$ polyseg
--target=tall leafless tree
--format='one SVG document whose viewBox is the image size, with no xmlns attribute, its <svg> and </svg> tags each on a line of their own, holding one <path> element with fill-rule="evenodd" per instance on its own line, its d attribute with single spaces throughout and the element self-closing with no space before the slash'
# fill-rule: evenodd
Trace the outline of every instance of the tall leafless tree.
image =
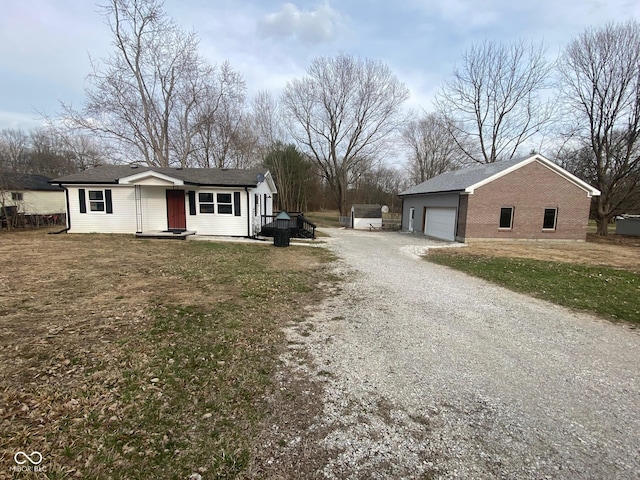
<svg viewBox="0 0 640 480">
<path fill-rule="evenodd" d="M 29 137 L 25 132 L 19 129 L 3 129 L 0 133 L 0 172 L 16 172 L 23 173 L 23 167 L 27 159 L 29 148 Z"/>
<path fill-rule="evenodd" d="M 464 155 L 449 132 L 447 121 L 441 115 L 434 113 L 425 113 L 409 121 L 402 130 L 402 138 L 403 142 L 409 150 L 410 154 L 407 168 L 411 177 L 413 184 L 419 184 L 435 176 L 458 167 Z"/>
<path fill-rule="evenodd" d="M 82 112 L 63 104 L 64 114 L 71 123 L 119 143 L 128 156 L 133 149 L 149 165 L 167 166 L 175 164 L 186 166 L 194 149 L 194 139 L 203 123 L 212 117 L 212 111 L 202 111 L 202 106 L 217 106 L 216 97 L 212 102 L 209 96 L 216 95 L 219 89 L 210 84 L 215 80 L 213 67 L 198 54 L 198 39 L 194 33 L 184 31 L 165 14 L 161 0 L 109 0 L 103 11 L 110 28 L 115 51 L 100 64 L 94 63 L 86 94 L 88 100 Z"/>
<path fill-rule="evenodd" d="M 598 235 L 607 235 L 607 228 L 611 217 L 616 214 L 628 195 L 637 194 L 637 183 L 640 179 L 640 24 L 633 20 L 625 23 L 613 24 L 587 30 L 571 42 L 566 49 L 559 65 L 562 92 L 568 115 L 575 121 L 570 134 L 579 147 L 587 147 L 588 153 L 583 151 L 581 159 L 586 159 L 593 174 L 592 180 L 601 192 L 601 196 L 595 198 L 595 212 Z"/>
<path fill-rule="evenodd" d="M 499 160 L 512 158 L 518 151 L 519 147 L 542 129 L 551 119 L 551 103 L 540 101 L 541 92 L 550 86 L 549 81 L 552 64 L 546 60 L 544 46 L 522 41 L 507 44 L 485 41 L 473 46 L 463 54 L 461 65 L 455 68 L 452 77 L 444 84 L 436 99 L 436 105 L 440 113 L 449 120 L 448 125 L 449 131 L 468 160 L 479 163 L 492 163 Z"/>
<path fill-rule="evenodd" d="M 308 69 L 306 77 L 288 82 L 282 96 L 282 102 L 286 113 L 289 132 L 304 152 L 317 164 L 333 195 L 336 205 L 343 216 L 347 211 L 347 192 L 351 175 L 358 170 L 360 165 L 383 155 L 400 123 L 400 108 L 409 95 L 407 89 L 385 64 L 373 60 L 357 58 L 344 54 L 333 57 L 322 57 L 314 59 Z"/>
<path fill-rule="evenodd" d="M 200 120 L 196 129 L 193 141 L 193 154 L 195 161 L 199 166 L 220 168 L 237 167 L 242 163 L 241 157 L 246 156 L 244 150 L 247 146 L 246 137 L 251 132 L 245 128 L 246 122 L 245 104 L 246 100 L 246 88 L 244 80 L 240 74 L 234 70 L 228 62 L 224 62 L 215 73 L 214 77 L 215 81 L 210 86 L 210 92 L 197 107 Z"/>
<path fill-rule="evenodd" d="M 257 93 L 252 102 L 252 127 L 256 135 L 257 146 L 262 156 L 271 151 L 273 145 L 280 143 L 285 143 L 286 134 L 282 118 L 280 104 L 268 91 L 264 90 Z"/>
</svg>

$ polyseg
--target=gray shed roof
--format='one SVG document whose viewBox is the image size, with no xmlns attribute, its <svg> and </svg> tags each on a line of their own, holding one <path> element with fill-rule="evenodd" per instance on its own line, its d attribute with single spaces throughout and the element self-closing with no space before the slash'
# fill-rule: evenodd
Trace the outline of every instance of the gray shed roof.
<svg viewBox="0 0 640 480">
<path fill-rule="evenodd" d="M 212 186 L 241 186 L 254 187 L 261 181 L 259 177 L 267 174 L 267 169 L 224 169 L 202 168 L 167 168 L 125 165 L 105 165 L 86 170 L 82 172 L 65 176 L 52 180 L 52 183 L 71 184 L 116 184 L 120 179 L 145 172 L 151 171 L 181 180 L 188 184 Z"/>
<path fill-rule="evenodd" d="M 532 156 L 473 166 L 443 173 L 420 184 L 401 192 L 399 196 L 423 194 L 465 191 L 472 194 L 474 189 L 519 168 L 532 162 L 537 161 L 548 167 L 571 182 L 584 189 L 591 196 L 601 195 L 599 191 L 541 155 L 537 154 Z"/>
<path fill-rule="evenodd" d="M 52 191 L 63 191 L 59 186 L 50 184 L 50 178 L 42 175 L 32 174 L 25 174 L 5 172 L 6 173 L 0 173 L 0 180 L 3 187 L 12 190 Z"/>
<path fill-rule="evenodd" d="M 381 205 L 377 204 L 353 204 L 352 209 L 355 218 L 382 218 Z"/>
</svg>

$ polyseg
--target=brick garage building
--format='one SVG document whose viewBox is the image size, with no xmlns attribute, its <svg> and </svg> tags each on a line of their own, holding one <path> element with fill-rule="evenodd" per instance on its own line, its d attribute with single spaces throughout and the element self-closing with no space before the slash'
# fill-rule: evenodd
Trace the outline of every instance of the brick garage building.
<svg viewBox="0 0 640 480">
<path fill-rule="evenodd" d="M 403 230 L 417 232 L 443 240 L 464 242 L 483 239 L 567 240 L 584 241 L 586 236 L 591 197 L 599 195 L 599 191 L 541 155 L 536 154 L 530 157 L 471 167 L 444 173 L 399 194 L 403 202 L 402 225 Z"/>
</svg>

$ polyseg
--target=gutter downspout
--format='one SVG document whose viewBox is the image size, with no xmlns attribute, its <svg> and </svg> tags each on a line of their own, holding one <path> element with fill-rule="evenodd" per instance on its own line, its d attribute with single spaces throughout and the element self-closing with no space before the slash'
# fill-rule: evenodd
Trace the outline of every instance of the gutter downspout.
<svg viewBox="0 0 640 480">
<path fill-rule="evenodd" d="M 248 227 L 247 234 L 247 238 L 252 238 L 251 233 L 251 224 L 250 197 L 248 187 L 245 186 L 246 197 L 247 201 L 247 229 Z"/>
<path fill-rule="evenodd" d="M 54 232 L 50 232 L 50 233 L 55 234 L 66 233 L 71 227 L 70 207 L 69 204 L 69 193 L 68 189 L 61 184 L 57 184 L 65 191 L 66 209 L 66 228 L 59 231 Z"/>
</svg>

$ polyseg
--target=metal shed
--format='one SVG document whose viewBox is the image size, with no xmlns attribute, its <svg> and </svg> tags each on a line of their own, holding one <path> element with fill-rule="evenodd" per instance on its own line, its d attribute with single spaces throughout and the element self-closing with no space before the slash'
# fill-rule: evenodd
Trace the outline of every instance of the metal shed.
<svg viewBox="0 0 640 480">
<path fill-rule="evenodd" d="M 382 207 L 378 204 L 354 204 L 351 209 L 351 227 L 355 229 L 377 229 L 382 228 Z"/>
</svg>

